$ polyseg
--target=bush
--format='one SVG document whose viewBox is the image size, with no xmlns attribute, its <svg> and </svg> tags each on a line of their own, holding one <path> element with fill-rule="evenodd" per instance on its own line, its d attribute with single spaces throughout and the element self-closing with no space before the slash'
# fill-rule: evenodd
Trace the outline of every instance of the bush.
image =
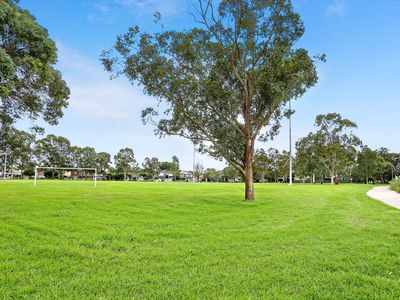
<svg viewBox="0 0 400 300">
<path fill-rule="evenodd" d="M 394 179 L 391 183 L 391 189 L 395 191 L 400 192 L 400 178 L 396 178 L 398 179 Z"/>
</svg>

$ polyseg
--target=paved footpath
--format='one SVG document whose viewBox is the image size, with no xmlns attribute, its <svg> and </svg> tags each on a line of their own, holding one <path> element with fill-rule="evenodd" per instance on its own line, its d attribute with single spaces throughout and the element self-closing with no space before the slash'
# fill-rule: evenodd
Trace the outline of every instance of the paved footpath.
<svg viewBox="0 0 400 300">
<path fill-rule="evenodd" d="M 384 186 L 380 187 L 375 187 L 369 191 L 367 193 L 368 196 L 398 209 L 400 209 L 400 193 L 393 191 L 387 186 Z"/>
</svg>

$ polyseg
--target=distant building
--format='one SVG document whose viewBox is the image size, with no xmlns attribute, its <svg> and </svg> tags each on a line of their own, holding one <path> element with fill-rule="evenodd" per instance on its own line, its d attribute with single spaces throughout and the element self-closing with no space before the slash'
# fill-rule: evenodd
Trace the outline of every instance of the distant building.
<svg viewBox="0 0 400 300">
<path fill-rule="evenodd" d="M 161 171 L 158 176 L 159 180 L 164 181 L 173 181 L 174 179 L 174 175 L 171 173 L 165 171 Z"/>
<path fill-rule="evenodd" d="M 193 179 L 193 173 L 194 172 L 190 171 L 181 170 L 180 172 L 180 176 L 181 180 L 188 181 L 192 181 Z"/>
</svg>

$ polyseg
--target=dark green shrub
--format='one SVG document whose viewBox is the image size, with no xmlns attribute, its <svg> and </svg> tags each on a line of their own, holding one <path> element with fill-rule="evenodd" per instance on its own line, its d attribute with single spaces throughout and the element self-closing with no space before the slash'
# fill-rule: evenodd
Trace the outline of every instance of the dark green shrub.
<svg viewBox="0 0 400 300">
<path fill-rule="evenodd" d="M 398 178 L 393 180 L 392 179 L 391 185 L 391 189 L 395 191 L 400 192 L 400 178 Z"/>
</svg>

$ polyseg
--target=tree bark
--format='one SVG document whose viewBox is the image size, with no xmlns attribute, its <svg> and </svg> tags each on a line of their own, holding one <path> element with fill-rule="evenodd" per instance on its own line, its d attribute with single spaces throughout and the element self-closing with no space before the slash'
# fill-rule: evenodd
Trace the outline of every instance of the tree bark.
<svg viewBox="0 0 400 300">
<path fill-rule="evenodd" d="M 244 176 L 245 178 L 245 200 L 248 201 L 254 201 L 255 199 L 254 189 L 253 176 L 253 154 L 254 156 L 253 149 L 254 146 L 250 138 L 247 141 L 246 139 L 245 158 L 244 170 L 245 172 Z"/>
<path fill-rule="evenodd" d="M 331 176 L 331 184 L 334 184 L 335 175 L 331 174 L 330 178 Z"/>
</svg>

